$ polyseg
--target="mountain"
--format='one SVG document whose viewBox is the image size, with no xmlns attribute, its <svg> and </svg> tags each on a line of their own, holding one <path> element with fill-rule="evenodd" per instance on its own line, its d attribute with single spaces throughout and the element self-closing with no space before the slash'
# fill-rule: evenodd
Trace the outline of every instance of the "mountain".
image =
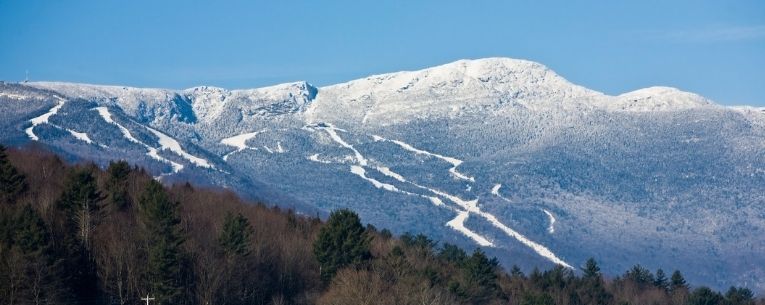
<svg viewBox="0 0 765 305">
<path fill-rule="evenodd" d="M 91 160 L 101 165 L 113 159 L 126 159 L 146 167 L 156 178 L 167 183 L 188 181 L 231 189 L 247 197 L 292 207 L 303 214 L 324 214 L 341 206 L 357 211 L 364 221 L 397 232 L 425 233 L 435 239 L 471 247 L 481 247 L 507 265 L 519 264 L 526 268 L 556 264 L 577 268 L 589 257 L 597 258 L 606 273 L 614 275 L 636 263 L 653 269 L 682 270 L 690 282 L 719 287 L 742 285 L 765 290 L 765 111 L 758 107 L 723 107 L 699 95 L 665 87 L 653 87 L 613 96 L 575 85 L 539 63 L 502 57 L 459 61 L 427 69 L 378 75 L 320 88 L 303 81 L 244 91 L 209 87 L 174 90 L 41 82 L 0 85 L 0 142 L 19 145 L 35 140 L 74 160 Z"/>
</svg>

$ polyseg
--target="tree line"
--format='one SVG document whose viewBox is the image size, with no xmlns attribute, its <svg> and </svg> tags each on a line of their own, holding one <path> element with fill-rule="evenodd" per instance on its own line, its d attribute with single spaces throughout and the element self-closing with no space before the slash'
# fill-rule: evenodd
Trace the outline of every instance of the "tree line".
<svg viewBox="0 0 765 305">
<path fill-rule="evenodd" d="M 245 201 L 228 191 L 193 187 L 189 183 L 164 186 L 143 170 L 124 161 L 111 162 L 104 170 L 93 164 L 68 164 L 55 155 L 40 148 L 7 149 L 0 145 L 0 304 L 139 304 L 143 296 L 155 297 L 154 304 L 486 304 L 725 304 L 765 304 L 765 300 L 757 300 L 749 289 L 732 287 L 724 294 L 705 287 L 690 288 L 678 270 L 668 275 L 661 269 L 653 272 L 639 265 L 614 278 L 604 278 L 595 260 L 591 259 L 577 272 L 560 267 L 542 271 L 535 269 L 526 274 L 515 265 L 507 271 L 479 249 L 469 253 L 454 245 L 438 243 L 421 234 L 395 237 L 389 231 L 362 224 L 358 216 L 350 210 L 335 210 L 326 221 L 259 203 Z"/>
</svg>

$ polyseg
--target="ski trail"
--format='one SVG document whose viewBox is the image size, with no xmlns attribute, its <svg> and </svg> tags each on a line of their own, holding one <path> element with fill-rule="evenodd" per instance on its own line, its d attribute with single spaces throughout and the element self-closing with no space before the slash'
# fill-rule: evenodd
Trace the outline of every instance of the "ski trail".
<svg viewBox="0 0 765 305">
<path fill-rule="evenodd" d="M 358 165 L 351 166 L 351 172 L 356 175 L 369 182 L 377 188 L 408 195 L 423 197 L 427 199 L 436 206 L 454 210 L 444 204 L 442 200 L 436 196 L 431 196 L 413 193 L 401 190 L 393 185 L 381 182 L 375 179 L 366 176 L 366 171 L 364 167 L 368 166 L 368 160 L 357 150 L 338 135 L 337 131 L 348 132 L 327 123 L 323 123 L 324 126 L 318 125 L 315 127 L 325 130 L 334 142 L 353 151 Z M 494 247 L 494 244 L 484 237 L 473 231 L 463 225 L 469 216 L 469 210 L 463 206 L 464 210 L 456 210 L 457 216 L 446 224 L 446 225 L 468 237 L 481 246 L 487 246 Z M 401 175 L 384 166 L 379 166 L 374 168 L 379 172 L 400 182 L 410 184 L 421 189 L 427 190 L 434 194 L 450 199 L 453 202 L 461 199 L 443 192 L 439 192 L 412 182 L 408 181 Z M 473 177 L 468 177 L 457 172 L 455 167 L 463 162 L 456 159 L 419 150 L 405 143 L 397 141 L 392 141 L 406 149 L 414 152 L 436 157 L 445 160 L 454 166 L 449 171 L 459 178 L 474 181 Z M 377 136 L 373 136 L 374 141 L 381 141 L 386 139 Z M 478 199 L 471 203 L 477 210 L 477 205 Z M 313 155 L 309 159 L 318 159 L 318 155 Z"/>
<path fill-rule="evenodd" d="M 227 161 L 228 157 L 233 154 L 248 149 L 257 150 L 257 148 L 251 147 L 246 144 L 247 141 L 253 139 L 259 134 L 266 131 L 266 129 L 262 130 L 243 134 L 227 138 L 222 139 L 219 143 L 229 146 L 237 148 L 235 151 L 230 152 L 223 156 L 223 160 Z"/>
<path fill-rule="evenodd" d="M 492 187 L 491 192 L 491 193 L 495 195 L 500 196 L 499 191 L 502 185 L 500 184 L 496 184 Z"/>
<path fill-rule="evenodd" d="M 502 184 L 496 184 L 492 187 L 491 192 L 492 194 L 507 202 L 512 203 L 513 203 L 511 200 L 501 195 L 499 191 L 502 186 Z"/>
<path fill-rule="evenodd" d="M 326 164 L 330 164 L 333 162 L 319 159 L 319 154 L 314 154 L 306 158 L 309 160 L 315 162 Z"/>
<path fill-rule="evenodd" d="M 457 171 L 457 167 L 463 163 L 463 161 L 452 157 L 445 156 L 416 148 L 409 144 L 402 141 L 396 140 L 389 140 L 379 136 L 373 134 L 373 140 L 377 142 L 382 141 L 389 141 L 398 145 L 404 149 L 411 152 L 437 158 L 447 162 L 453 166 L 449 170 L 450 174 L 456 177 L 456 178 L 472 182 L 475 182 L 475 178 L 461 173 Z"/>
<path fill-rule="evenodd" d="M 113 120 L 112 115 L 107 107 L 97 107 L 92 109 L 97 111 L 104 120 L 106 122 L 111 124 L 116 125 L 126 139 L 132 142 L 140 145 L 147 149 L 146 155 L 158 161 L 171 165 L 173 173 L 177 173 L 181 171 L 184 167 L 180 164 L 167 159 L 159 155 L 157 149 L 146 144 L 139 140 L 134 137 L 128 129 L 120 124 Z M 158 177 L 160 178 L 167 174 L 163 174 Z"/>
<path fill-rule="evenodd" d="M 552 235 L 555 231 L 554 225 L 556 221 L 556 220 L 553 214 L 547 210 L 546 209 L 542 209 L 542 210 L 549 218 L 550 223 L 548 228 L 548 232 Z"/>
<path fill-rule="evenodd" d="M 367 166 L 368 162 L 358 150 L 357 150 L 351 145 L 342 139 L 337 133 L 337 131 L 347 132 L 345 130 L 337 128 L 332 125 L 328 123 L 323 124 L 327 126 L 319 126 L 318 128 L 326 131 L 332 140 L 340 145 L 353 151 L 359 165 L 363 166 Z"/>
<path fill-rule="evenodd" d="M 88 136 L 86 133 L 83 133 L 77 132 L 71 129 L 66 129 L 69 133 L 77 139 L 80 140 L 89 144 L 93 144 L 93 142 Z"/>
<path fill-rule="evenodd" d="M 415 195 L 412 193 L 406 192 L 399 189 L 393 185 L 381 182 L 375 179 L 367 177 L 365 169 L 363 167 L 356 165 L 351 165 L 351 172 L 356 175 L 357 175 L 363 179 L 368 181 L 373 184 L 376 188 L 381 189 L 387 190 L 393 192 L 397 192 L 406 194 L 411 195 Z"/>
<path fill-rule="evenodd" d="M 161 147 L 161 150 L 169 150 L 177 154 L 190 162 L 195 165 L 201 167 L 214 169 L 215 167 L 212 165 L 205 159 L 197 157 L 186 152 L 181 146 L 179 142 L 171 137 L 152 128 L 147 126 L 144 127 L 151 132 L 159 138 L 159 143 Z"/>
<path fill-rule="evenodd" d="M 494 247 L 494 244 L 489 241 L 485 238 L 474 232 L 466 228 L 464 224 L 469 216 L 469 212 L 465 211 L 458 211 L 457 216 L 453 220 L 449 221 L 446 225 L 460 232 L 468 237 L 472 239 L 481 246 Z"/>
<path fill-rule="evenodd" d="M 31 119 L 32 126 L 28 127 L 25 131 L 29 138 L 35 141 L 39 141 L 39 139 L 34 133 L 34 127 L 49 122 L 50 117 L 58 113 L 59 110 L 63 107 L 66 102 L 64 98 L 57 96 L 54 97 L 58 99 L 58 103 L 53 107 L 46 113 L 39 116 Z"/>
</svg>

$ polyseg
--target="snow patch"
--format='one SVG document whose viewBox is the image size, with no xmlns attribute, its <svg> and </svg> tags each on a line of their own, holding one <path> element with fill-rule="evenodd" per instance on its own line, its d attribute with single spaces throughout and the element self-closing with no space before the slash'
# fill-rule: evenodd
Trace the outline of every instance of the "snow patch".
<svg viewBox="0 0 765 305">
<path fill-rule="evenodd" d="M 548 232 L 552 235 L 555 231 L 554 225 L 556 221 L 556 220 L 552 213 L 545 209 L 542 209 L 543 212 L 547 215 L 549 219 L 549 223 Z"/>
<path fill-rule="evenodd" d="M 481 246 L 494 247 L 494 244 L 482 236 L 476 233 L 465 227 L 465 222 L 469 216 L 469 213 L 466 211 L 458 211 L 457 216 L 446 224 L 448 226 L 459 232 L 472 239 Z"/>
<path fill-rule="evenodd" d="M 83 133 L 77 132 L 71 129 L 66 129 L 69 133 L 77 139 L 85 142 L 89 144 L 92 144 L 93 142 L 88 136 L 86 133 Z"/>
<path fill-rule="evenodd" d="M 147 126 L 146 128 L 156 136 L 159 138 L 159 143 L 162 150 L 169 150 L 179 155 L 190 162 L 200 167 L 209 168 L 215 168 L 207 160 L 194 156 L 184 151 L 179 142 L 167 135 Z"/>
<path fill-rule="evenodd" d="M 29 138 L 35 141 L 39 141 L 39 139 L 34 133 L 33 128 L 41 124 L 48 123 L 50 118 L 54 115 L 58 113 L 58 112 L 64 105 L 66 101 L 63 97 L 56 96 L 59 102 L 46 113 L 32 119 L 30 121 L 33 125 L 24 130 Z"/>
</svg>

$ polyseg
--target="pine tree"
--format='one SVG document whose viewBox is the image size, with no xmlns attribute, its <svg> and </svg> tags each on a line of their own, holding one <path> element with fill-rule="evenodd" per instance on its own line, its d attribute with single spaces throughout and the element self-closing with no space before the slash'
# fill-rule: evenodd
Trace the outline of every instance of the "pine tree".
<svg viewBox="0 0 765 305">
<path fill-rule="evenodd" d="M 738 288 L 731 286 L 725 295 L 726 300 L 726 304 L 731 305 L 754 305 L 754 296 L 753 292 L 749 289 L 744 287 Z"/>
<path fill-rule="evenodd" d="M 585 267 L 581 269 L 583 271 L 585 279 L 586 278 L 599 278 L 601 277 L 600 268 L 594 258 L 589 258 L 586 262 Z"/>
<path fill-rule="evenodd" d="M 476 249 L 472 255 L 465 261 L 463 269 L 464 269 L 467 280 L 471 282 L 483 287 L 495 288 L 497 276 L 495 270 L 498 264 L 497 260 L 490 260 L 481 249 Z"/>
<path fill-rule="evenodd" d="M 15 218 L 15 233 L 12 241 L 13 245 L 10 252 L 18 249 L 21 261 L 17 262 L 21 272 L 16 275 L 22 285 L 18 287 L 18 296 L 20 303 L 39 304 L 44 302 L 51 303 L 71 303 L 71 296 L 68 290 L 61 281 L 65 278 L 57 262 L 52 256 L 50 238 L 47 227 L 40 215 L 31 206 L 25 205 Z"/>
<path fill-rule="evenodd" d="M 321 277 L 326 281 L 330 280 L 338 270 L 346 266 L 357 264 L 369 259 L 371 255 L 369 251 L 369 247 L 371 239 L 366 232 L 357 215 L 351 211 L 346 209 L 342 209 L 331 213 L 329 218 L 325 226 L 321 228 L 317 239 L 314 244 L 314 253 L 320 265 Z"/>
<path fill-rule="evenodd" d="M 684 278 L 680 272 L 679 270 L 675 270 L 672 275 L 670 281 L 670 287 L 672 291 L 676 291 L 682 289 L 687 289 L 688 287 Z"/>
<path fill-rule="evenodd" d="M 234 215 L 230 212 L 226 214 L 222 230 L 219 237 L 219 241 L 226 254 L 230 256 L 236 255 L 241 256 L 247 256 L 250 252 L 250 239 L 253 233 L 253 230 L 248 219 L 241 214 Z"/>
<path fill-rule="evenodd" d="M 177 209 L 179 204 L 170 200 L 163 187 L 158 181 L 151 180 L 143 192 L 139 200 L 141 221 L 148 244 L 147 280 L 149 284 L 149 292 L 156 295 L 159 304 L 177 304 L 182 294 L 181 270 L 182 260 L 181 245 L 184 241 L 178 226 L 180 221 Z"/>
<path fill-rule="evenodd" d="M 663 270 L 662 269 L 658 269 L 655 276 L 654 285 L 658 288 L 665 290 L 665 291 L 669 289 L 669 282 Z"/>
<path fill-rule="evenodd" d="M 714 291 L 707 287 L 699 287 L 692 292 L 689 296 L 687 304 L 690 305 L 720 305 L 724 303 L 724 298 L 718 293 Z"/>
<path fill-rule="evenodd" d="M 88 169 L 78 169 L 70 173 L 66 182 L 64 190 L 56 205 L 64 214 L 67 219 L 67 228 L 70 234 L 74 234 L 85 248 L 90 250 L 91 234 L 95 227 L 98 218 L 99 204 L 102 199 L 100 192 L 98 191 L 95 179 Z"/>
<path fill-rule="evenodd" d="M 120 210 L 129 205 L 129 197 L 127 191 L 127 179 L 131 171 L 130 165 L 125 160 L 114 162 L 110 162 L 107 169 L 108 177 L 106 184 L 109 200 L 114 210 Z"/>
<path fill-rule="evenodd" d="M 635 283 L 640 284 L 653 284 L 654 278 L 651 272 L 647 269 L 643 267 L 639 264 L 632 266 L 632 268 L 624 274 L 624 278 L 630 279 L 634 281 Z"/>
<path fill-rule="evenodd" d="M 7 157 L 5 146 L 0 145 L 0 204 L 13 202 L 27 187 L 24 175 L 19 173 L 16 169 L 10 162 Z"/>
</svg>

